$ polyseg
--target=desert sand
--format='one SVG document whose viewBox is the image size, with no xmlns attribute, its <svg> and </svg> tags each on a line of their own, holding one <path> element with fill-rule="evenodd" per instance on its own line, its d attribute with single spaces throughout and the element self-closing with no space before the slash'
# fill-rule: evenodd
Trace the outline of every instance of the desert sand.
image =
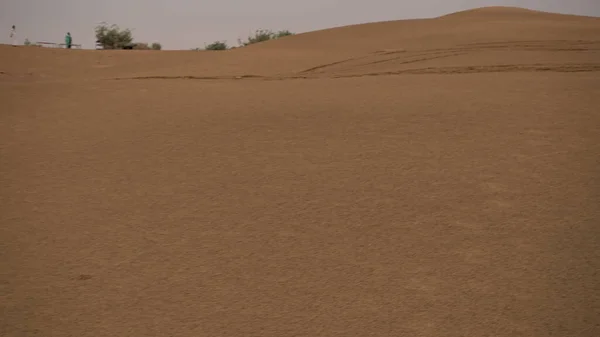
<svg viewBox="0 0 600 337">
<path fill-rule="evenodd" d="M 299 336 L 529 336 L 600 337 L 600 19 L 538 12 L 512 8 L 483 8 L 431 19 L 375 23 L 328 29 L 222 52 L 57 50 L 27 47 L 0 46 L 0 230 L 0 336 L 224 336 L 266 337 Z"/>
</svg>

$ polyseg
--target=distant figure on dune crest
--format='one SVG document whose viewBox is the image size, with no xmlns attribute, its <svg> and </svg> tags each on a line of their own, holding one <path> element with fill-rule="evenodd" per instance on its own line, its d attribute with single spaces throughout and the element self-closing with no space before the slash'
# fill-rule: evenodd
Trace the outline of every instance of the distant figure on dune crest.
<svg viewBox="0 0 600 337">
<path fill-rule="evenodd" d="M 12 42 L 12 45 L 14 46 L 18 45 L 17 44 L 16 28 L 15 25 L 13 25 L 10 34 L 10 38 Z"/>
<path fill-rule="evenodd" d="M 66 47 L 67 49 L 71 49 L 72 45 L 72 38 L 70 32 L 67 32 L 66 36 L 65 37 L 65 41 Z"/>
</svg>

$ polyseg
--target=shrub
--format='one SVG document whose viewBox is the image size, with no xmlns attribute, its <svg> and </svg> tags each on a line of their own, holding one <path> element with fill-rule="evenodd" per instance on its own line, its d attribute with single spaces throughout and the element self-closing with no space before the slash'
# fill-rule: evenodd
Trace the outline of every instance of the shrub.
<svg viewBox="0 0 600 337">
<path fill-rule="evenodd" d="M 295 34 L 287 30 L 283 30 L 276 32 L 269 30 L 261 29 L 257 29 L 254 34 L 248 37 L 246 41 L 238 40 L 239 46 L 245 46 L 266 41 L 270 40 L 277 39 L 287 36 L 293 35 Z"/>
<path fill-rule="evenodd" d="M 135 42 L 132 49 L 137 50 L 150 50 L 151 48 L 148 44 L 148 43 L 137 42 L 136 44 Z"/>
<path fill-rule="evenodd" d="M 109 26 L 105 24 L 102 24 L 96 27 L 95 32 L 97 42 L 105 49 L 125 49 L 125 47 L 129 47 L 133 40 L 132 32 L 128 29 L 121 30 L 117 25 L 113 25 Z"/>
<path fill-rule="evenodd" d="M 273 32 L 269 30 L 259 29 L 252 35 L 248 37 L 247 41 L 246 41 L 241 44 L 246 45 L 248 45 L 262 42 L 267 41 L 273 39 L 274 35 L 274 33 Z"/>
<path fill-rule="evenodd" d="M 154 42 L 156 43 L 152 43 L 151 48 L 153 50 L 162 50 L 162 45 L 159 43 L 158 43 Z"/>
<path fill-rule="evenodd" d="M 208 45 L 205 45 L 205 50 L 226 50 L 229 48 L 226 42 L 224 41 L 216 41 Z"/>
<path fill-rule="evenodd" d="M 288 30 L 282 30 L 275 33 L 274 39 L 275 38 L 280 38 L 293 35 L 295 34 L 293 33 Z"/>
</svg>

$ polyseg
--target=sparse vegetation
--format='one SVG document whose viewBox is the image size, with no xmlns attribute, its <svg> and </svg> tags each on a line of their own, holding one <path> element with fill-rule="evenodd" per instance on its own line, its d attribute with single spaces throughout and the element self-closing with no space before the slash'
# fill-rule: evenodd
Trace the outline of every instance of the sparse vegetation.
<svg viewBox="0 0 600 337">
<path fill-rule="evenodd" d="M 26 38 L 24 42 L 24 45 L 27 46 L 31 46 L 32 44 L 28 38 Z"/>
<path fill-rule="evenodd" d="M 275 38 L 280 38 L 293 35 L 295 34 L 293 33 L 288 30 L 282 30 L 275 33 Z"/>
<path fill-rule="evenodd" d="M 287 30 L 283 30 L 275 32 L 270 30 L 260 29 L 255 31 L 255 33 L 250 36 L 244 41 L 238 38 L 238 43 L 240 47 L 258 43 L 270 40 L 282 38 L 288 36 L 295 34 Z M 228 45 L 226 41 L 216 41 L 210 44 L 205 45 L 204 49 L 200 48 L 191 49 L 196 51 L 203 50 L 208 50 L 217 51 L 237 48 L 235 46 L 231 47 Z"/>
<path fill-rule="evenodd" d="M 257 29 L 254 34 L 248 37 L 246 41 L 238 40 L 238 44 L 241 46 L 245 46 L 266 41 L 276 39 L 282 38 L 288 36 L 295 35 L 288 30 L 283 30 L 275 32 L 269 30 L 261 29 Z"/>
<path fill-rule="evenodd" d="M 135 42 L 132 33 L 130 29 L 122 29 L 116 25 L 108 25 L 104 23 L 95 27 L 95 32 L 97 43 L 104 49 L 124 49 L 147 50 L 162 50 L 162 45 L 156 42 L 151 44 L 140 42 Z M 258 29 L 244 41 L 238 38 L 238 43 L 240 47 L 294 35 L 294 33 L 288 30 L 275 31 L 264 29 Z M 203 48 L 195 48 L 191 50 L 203 50 L 218 51 L 232 49 L 237 47 L 230 47 L 226 41 L 216 41 L 207 45 Z"/>
<path fill-rule="evenodd" d="M 230 49 L 225 41 L 216 41 L 208 45 L 205 45 L 205 50 L 210 50 L 217 51 Z"/>
</svg>

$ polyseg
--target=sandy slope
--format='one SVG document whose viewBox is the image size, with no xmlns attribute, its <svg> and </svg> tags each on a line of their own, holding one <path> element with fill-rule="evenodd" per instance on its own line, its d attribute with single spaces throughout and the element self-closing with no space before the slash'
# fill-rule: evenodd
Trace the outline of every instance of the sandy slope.
<svg viewBox="0 0 600 337">
<path fill-rule="evenodd" d="M 433 19 L 378 23 L 329 29 L 226 52 L 102 52 L 0 47 L 0 203 L 0 336 L 596 336 L 600 335 L 599 242 L 600 19 L 503 8 L 486 8 Z"/>
</svg>

